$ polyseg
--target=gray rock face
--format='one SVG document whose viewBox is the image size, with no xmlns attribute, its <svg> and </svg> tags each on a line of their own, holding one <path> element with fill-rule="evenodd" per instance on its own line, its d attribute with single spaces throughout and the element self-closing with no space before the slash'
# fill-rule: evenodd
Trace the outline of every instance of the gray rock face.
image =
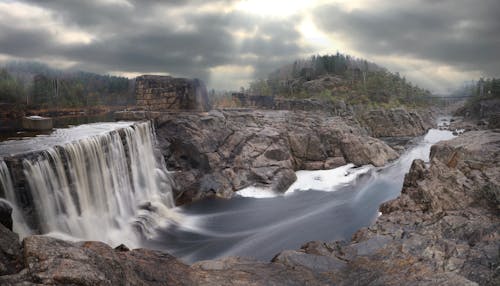
<svg viewBox="0 0 500 286">
<path fill-rule="evenodd" d="M 5 227 L 0 223 L 0 276 L 3 275 L 12 274 L 18 272 L 20 268 L 19 260 L 21 256 L 21 247 L 18 235 L 14 233 Z M 1 282 L 0 285 L 4 285 Z"/>
<path fill-rule="evenodd" d="M 313 170 L 332 168 L 351 162 L 357 165 L 372 164 L 378 167 L 397 158 L 398 154 L 382 141 L 368 136 L 365 130 L 352 121 L 317 113 L 298 111 L 239 111 L 213 111 L 209 113 L 187 113 L 165 114 L 157 118 L 157 136 L 160 147 L 170 170 L 176 171 L 174 176 L 179 188 L 178 202 L 183 203 L 209 196 L 230 197 L 234 191 L 252 185 L 267 187 L 277 191 L 285 191 L 296 179 L 294 171 L 302 169 Z"/>
<path fill-rule="evenodd" d="M 13 223 L 12 218 L 12 209 L 10 205 L 7 202 L 0 200 L 0 224 L 1 224 L 5 227 L 10 230 L 12 230 Z"/>
<path fill-rule="evenodd" d="M 408 285 L 500 285 L 499 231 L 500 225 L 499 209 L 500 186 L 500 133 L 493 131 L 467 132 L 456 139 L 439 143 L 433 146 L 430 165 L 426 166 L 422 161 L 416 159 L 405 179 L 404 188 L 400 197 L 384 204 L 380 208 L 383 214 L 373 226 L 358 231 L 350 244 L 337 244 L 328 248 L 335 257 L 347 259 L 346 268 L 334 273 L 341 285 L 359 284 Z"/>
<path fill-rule="evenodd" d="M 401 197 L 381 205 L 382 214 L 374 225 L 356 232 L 351 242 L 309 242 L 296 251 L 287 250 L 279 254 L 270 262 L 261 262 L 239 257 L 231 257 L 185 265 L 170 255 L 156 251 L 142 249 L 130 250 L 123 246 L 114 249 L 100 242 L 86 242 L 72 243 L 41 236 L 32 236 L 25 239 L 21 248 L 16 235 L 0 224 L 0 285 L 32 285 L 39 284 L 62 285 L 500 285 L 499 231 L 500 227 L 499 207 L 500 173 L 500 131 L 487 131 L 469 132 L 452 140 L 436 144 L 432 149 L 430 166 L 417 159 L 405 179 Z M 266 159 L 287 160 L 285 155 L 272 151 Z M 197 164 L 210 167 L 210 160 L 191 162 L 187 160 L 186 164 Z M 213 178 L 208 177 L 203 184 L 210 187 L 213 183 Z M 308 148 L 301 148 L 301 154 L 308 154 Z M 274 131 L 267 129 L 266 134 L 272 137 Z M 265 157 L 266 150 L 258 154 Z"/>
<path fill-rule="evenodd" d="M 371 136 L 376 137 L 413 137 L 425 134 L 426 131 L 435 126 L 436 121 L 431 111 L 426 112 L 422 111 L 408 111 L 403 108 L 397 108 L 388 110 L 380 109 L 361 113 L 359 116 L 361 122 L 370 129 Z"/>
<path fill-rule="evenodd" d="M 101 242 L 87 242 L 73 243 L 42 236 L 30 236 L 23 241 L 24 252 L 21 258 L 24 268 L 13 272 L 0 272 L 0 285 L 80 285 L 84 286 L 103 285 L 273 285 L 327 285 L 327 278 L 304 267 L 289 267 L 280 263 L 268 263 L 235 257 L 197 263 L 191 266 L 184 264 L 168 254 L 157 251 L 142 249 L 129 250 L 125 247 L 114 249 Z"/>
</svg>

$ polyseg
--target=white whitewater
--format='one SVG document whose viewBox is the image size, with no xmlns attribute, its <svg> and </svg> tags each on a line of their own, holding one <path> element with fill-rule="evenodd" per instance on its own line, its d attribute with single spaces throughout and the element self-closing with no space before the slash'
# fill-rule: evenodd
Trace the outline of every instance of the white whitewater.
<svg viewBox="0 0 500 286">
<path fill-rule="evenodd" d="M 32 197 L 38 223 L 38 232 L 67 239 L 72 238 L 78 240 L 98 240 L 114 245 L 124 242 L 127 246 L 138 247 L 141 234 L 147 237 L 155 236 L 155 228 L 164 227 L 178 216 L 171 208 L 174 206 L 171 189 L 172 184 L 164 163 L 155 159 L 154 148 L 155 139 L 151 124 L 146 122 L 122 128 L 120 132 L 115 131 L 93 136 L 60 146 L 47 149 L 35 160 L 24 159 L 23 167 Z"/>
<path fill-rule="evenodd" d="M 348 164 L 336 168 L 335 169 L 310 171 L 304 170 L 296 171 L 297 180 L 283 193 L 275 192 L 269 189 L 255 186 L 250 186 L 240 190 L 235 194 L 242 197 L 261 198 L 270 198 L 291 195 L 299 191 L 318 190 L 330 192 L 335 191 L 353 182 L 362 175 L 374 170 L 373 166 L 369 165 L 357 167 L 353 164 Z"/>
<path fill-rule="evenodd" d="M 11 175 L 7 166 L 4 161 L 0 161 L 0 194 L 2 190 L 6 201 L 12 208 L 12 217 L 15 222 L 13 225 L 13 231 L 17 233 L 23 237 L 32 234 L 24 219 L 21 212 L 17 206 L 17 201 L 15 193 Z M 0 200 L 4 200 L 1 197 L 0 195 Z"/>
</svg>

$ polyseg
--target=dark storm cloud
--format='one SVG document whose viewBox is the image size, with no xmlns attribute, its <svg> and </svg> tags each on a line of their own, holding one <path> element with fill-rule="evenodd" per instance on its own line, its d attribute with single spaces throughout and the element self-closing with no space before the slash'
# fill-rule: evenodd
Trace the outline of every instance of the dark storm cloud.
<svg viewBox="0 0 500 286">
<path fill-rule="evenodd" d="M 338 33 L 342 35 L 358 50 L 369 55 L 394 55 L 434 61 L 454 66 L 461 69 L 482 71 L 486 76 L 498 76 L 500 72 L 500 38 L 498 34 L 500 30 L 500 18 L 497 13 L 500 9 L 500 1 L 494 0 L 471 1 L 465 0 L 446 0 L 436 1 L 426 0 L 424 1 L 400 1 L 380 2 L 376 5 L 348 12 L 335 5 L 319 7 L 315 10 L 315 18 L 318 25 L 325 31 Z"/>
<path fill-rule="evenodd" d="M 198 11 L 199 6 L 207 2 L 199 0 L 185 1 L 130 1 L 123 3 L 116 1 L 26 1 L 25 3 L 49 10 L 54 20 L 69 28 L 79 30 L 92 35 L 93 39 L 90 43 L 59 44 L 54 34 L 36 26 L 17 28 L 16 23 L 0 20 L 0 53 L 17 58 L 53 58 L 77 63 L 75 68 L 99 72 L 115 71 L 144 73 L 149 72 L 164 72 L 179 76 L 198 77 L 208 80 L 210 68 L 231 64 L 251 65 L 259 73 L 267 73 L 277 66 L 271 64 L 283 63 L 297 57 L 303 51 L 298 42 L 300 35 L 295 29 L 297 18 L 278 20 L 265 19 L 235 11 L 227 13 L 202 10 Z M 248 32 L 259 31 L 254 35 L 240 40 L 233 34 L 237 30 Z M 232 1 L 217 1 L 218 5 L 229 5 Z M 240 57 L 241 53 L 252 55 L 252 57 Z"/>
</svg>

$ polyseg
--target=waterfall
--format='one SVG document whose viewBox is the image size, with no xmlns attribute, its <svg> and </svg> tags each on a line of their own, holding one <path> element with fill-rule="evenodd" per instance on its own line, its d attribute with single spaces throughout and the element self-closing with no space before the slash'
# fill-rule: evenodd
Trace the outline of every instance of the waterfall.
<svg viewBox="0 0 500 286">
<path fill-rule="evenodd" d="M 4 161 L 0 161 L 0 186 L 5 198 L 10 202 L 15 202 L 15 194 L 11 176 L 8 168 L 5 162 Z"/>
<path fill-rule="evenodd" d="M 156 228 L 178 219 L 177 214 L 171 209 L 174 205 L 171 190 L 172 183 L 164 163 L 156 158 L 154 152 L 155 138 L 151 123 L 143 122 L 121 129 L 90 137 L 60 146 L 49 148 L 41 153 L 36 159 L 23 159 L 23 171 L 31 194 L 36 215 L 38 232 L 68 239 L 100 240 L 113 245 L 124 243 L 132 247 L 137 247 L 141 235 L 148 237 L 154 236 Z"/>
<path fill-rule="evenodd" d="M 11 175 L 6 163 L 2 160 L 0 163 L 0 200 L 3 200 L 2 196 L 12 208 L 12 217 L 15 222 L 13 225 L 13 231 L 17 233 L 23 237 L 31 234 L 31 232 L 25 221 L 21 211 L 18 207 L 17 201 Z"/>
</svg>

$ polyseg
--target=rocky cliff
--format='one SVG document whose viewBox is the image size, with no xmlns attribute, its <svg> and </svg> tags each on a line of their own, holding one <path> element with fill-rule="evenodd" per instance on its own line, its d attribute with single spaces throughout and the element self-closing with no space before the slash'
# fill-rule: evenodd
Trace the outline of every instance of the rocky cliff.
<svg viewBox="0 0 500 286">
<path fill-rule="evenodd" d="M 362 112 L 357 116 L 362 125 L 366 126 L 373 137 L 413 137 L 423 135 L 431 128 L 435 127 L 436 123 L 436 119 L 432 111 L 409 111 L 403 108 L 396 108 L 392 109 L 379 109 Z"/>
<path fill-rule="evenodd" d="M 0 285 L 33 285 L 37 284 L 70 285 L 500 285 L 499 231 L 500 225 L 499 209 L 500 197 L 500 131 L 469 132 L 455 139 L 437 144 L 432 148 L 431 162 L 428 166 L 418 159 L 414 162 L 410 171 L 405 178 L 404 188 L 400 197 L 381 206 L 382 214 L 373 226 L 359 230 L 350 242 L 309 242 L 299 250 L 290 250 L 280 253 L 270 262 L 260 262 L 242 258 L 232 257 L 186 265 L 166 253 L 142 249 L 128 250 L 124 245 L 113 249 L 103 243 L 95 242 L 72 243 L 41 236 L 32 236 L 19 243 L 17 236 L 0 223 Z M 1 216 L 8 215 L 8 211 L 0 211 Z"/>
<path fill-rule="evenodd" d="M 207 113 L 186 113 L 164 114 L 156 119 L 157 126 L 156 130 L 160 148 L 170 170 L 175 171 L 174 175 L 178 186 L 178 201 L 182 203 L 213 195 L 229 197 L 237 190 L 252 185 L 264 187 L 277 191 L 285 191 L 296 179 L 294 171 L 301 169 L 312 170 L 335 168 L 349 162 L 359 165 L 371 164 L 377 166 L 381 166 L 398 157 L 397 153 L 382 141 L 369 136 L 365 129 L 359 126 L 355 121 L 316 112 L 290 111 L 264 111 L 226 110 Z"/>
</svg>

